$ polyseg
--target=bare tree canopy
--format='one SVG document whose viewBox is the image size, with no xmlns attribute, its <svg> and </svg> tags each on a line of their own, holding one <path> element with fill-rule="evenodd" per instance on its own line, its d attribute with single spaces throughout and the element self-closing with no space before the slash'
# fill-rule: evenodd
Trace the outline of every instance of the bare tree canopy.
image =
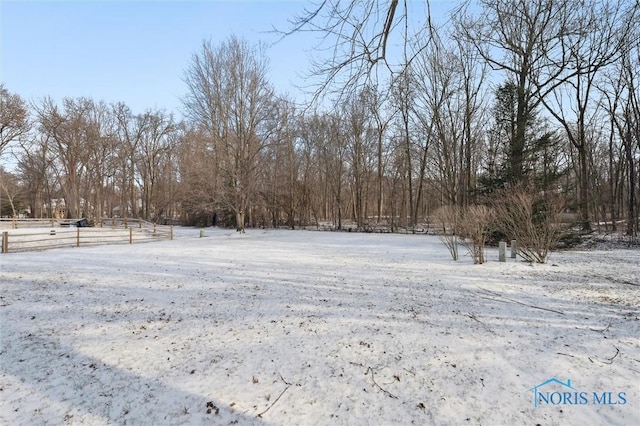
<svg viewBox="0 0 640 426">
<path fill-rule="evenodd" d="M 5 88 L 3 84 L 0 84 L 0 154 L 9 143 L 19 138 L 28 132 L 30 127 L 28 119 L 28 113 L 27 106 L 20 96 L 16 94 L 12 94 Z"/>
<path fill-rule="evenodd" d="M 184 79 L 189 89 L 184 101 L 187 115 L 197 126 L 206 130 L 214 145 L 214 150 L 220 160 L 219 164 L 222 169 L 223 186 L 217 195 L 226 208 L 233 210 L 236 216 L 237 231 L 243 231 L 245 218 L 255 192 L 261 165 L 261 156 L 274 130 L 274 92 L 266 77 L 268 64 L 262 46 L 250 46 L 247 42 L 233 36 L 216 47 L 209 41 L 204 41 L 200 53 L 194 54 Z"/>
<path fill-rule="evenodd" d="M 414 41 L 419 37 L 429 43 L 429 37 L 424 38 L 424 34 L 433 34 L 429 0 L 417 2 L 393 0 L 389 1 L 365 0 L 346 1 L 334 0 L 324 0 L 312 5 L 290 21 L 291 26 L 287 31 L 275 30 L 284 37 L 300 32 L 311 32 L 319 34 L 318 50 L 328 54 L 314 59 L 311 74 L 320 79 L 315 89 L 315 98 L 326 92 L 341 94 L 345 89 L 357 87 L 360 89 L 372 79 L 376 78 L 381 70 L 394 74 L 402 72 L 424 46 L 420 46 L 412 52 L 408 50 Z"/>
</svg>

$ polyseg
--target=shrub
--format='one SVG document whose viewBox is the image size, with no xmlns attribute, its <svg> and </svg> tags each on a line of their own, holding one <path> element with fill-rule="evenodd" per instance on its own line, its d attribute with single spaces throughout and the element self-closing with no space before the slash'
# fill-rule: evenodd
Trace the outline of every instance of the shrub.
<svg viewBox="0 0 640 426">
<path fill-rule="evenodd" d="M 518 253 L 525 260 L 529 262 L 546 263 L 550 251 L 558 242 L 563 232 L 559 219 L 564 206 L 558 195 L 540 193 L 522 188 L 506 190 L 494 199 L 493 208 L 495 212 L 495 227 L 517 241 Z"/>
<path fill-rule="evenodd" d="M 458 238 L 460 222 L 460 213 L 457 206 L 443 206 L 436 211 L 433 216 L 434 223 L 436 227 L 436 231 L 441 241 L 449 251 L 454 261 L 457 261 L 459 257 L 458 250 Z"/>
<path fill-rule="evenodd" d="M 481 264 L 486 261 L 484 247 L 490 231 L 490 226 L 493 215 L 492 211 L 489 207 L 482 205 L 473 205 L 468 207 L 462 212 L 460 223 L 460 234 L 464 237 L 461 242 L 468 250 L 475 264 Z"/>
</svg>

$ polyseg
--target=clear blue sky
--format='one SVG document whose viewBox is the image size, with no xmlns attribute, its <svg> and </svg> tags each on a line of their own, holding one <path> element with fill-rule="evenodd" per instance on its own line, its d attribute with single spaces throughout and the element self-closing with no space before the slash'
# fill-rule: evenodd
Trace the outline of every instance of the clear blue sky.
<svg viewBox="0 0 640 426">
<path fill-rule="evenodd" d="M 123 101 L 137 114 L 149 109 L 164 109 L 178 114 L 186 88 L 182 79 L 193 54 L 198 52 L 204 39 L 212 39 L 214 46 L 234 34 L 252 43 L 260 41 L 272 46 L 266 52 L 270 62 L 270 79 L 279 93 L 287 93 L 302 102 L 301 92 L 295 87 L 309 84 L 303 77 L 310 69 L 310 57 L 319 41 L 317 33 L 297 33 L 273 45 L 280 37 L 270 32 L 272 28 L 287 29 L 289 20 L 302 13 L 305 7 L 312 8 L 313 4 L 306 0 L 102 0 L 0 0 L 0 80 L 11 93 L 16 93 L 29 101 L 37 101 L 48 95 L 59 103 L 64 97 L 88 97 L 109 103 Z M 437 20 L 458 2 L 451 0 L 431 0 L 431 12 Z M 418 6 L 422 0 L 410 0 L 409 7 Z M 416 20 L 425 19 L 415 12 Z"/>
<path fill-rule="evenodd" d="M 65 97 L 85 96 L 108 102 L 124 101 L 136 113 L 158 108 L 177 113 L 181 103 L 179 99 L 186 91 L 182 78 L 192 55 L 198 51 L 204 39 L 211 39 L 215 45 L 234 34 L 253 43 L 261 40 L 271 46 L 279 37 L 269 32 L 272 27 L 287 28 L 287 20 L 300 13 L 308 3 L 302 0 L 277 1 L 219 0 L 181 1 L 64 1 L 0 0 L 0 80 L 10 92 L 19 94 L 27 100 L 37 100 L 49 95 L 58 102 Z M 271 64 L 270 78 L 279 93 L 298 94 L 294 85 L 304 83 L 298 75 L 309 71 L 309 52 L 317 43 L 314 35 L 297 34 L 266 50 Z"/>
</svg>

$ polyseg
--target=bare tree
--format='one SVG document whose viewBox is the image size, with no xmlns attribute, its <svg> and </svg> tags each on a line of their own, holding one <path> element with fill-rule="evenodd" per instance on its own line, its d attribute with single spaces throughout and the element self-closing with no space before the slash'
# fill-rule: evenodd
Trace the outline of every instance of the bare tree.
<svg viewBox="0 0 640 426">
<path fill-rule="evenodd" d="M 434 37 L 434 42 L 416 58 L 412 67 L 415 71 L 414 83 L 416 95 L 413 104 L 412 111 L 424 133 L 434 149 L 430 159 L 434 170 L 437 170 L 436 184 L 440 193 L 440 201 L 445 205 L 456 205 L 459 200 L 459 185 L 462 172 L 462 153 L 461 144 L 463 140 L 463 116 L 465 99 L 461 97 L 462 93 L 462 85 L 456 57 L 453 52 L 445 48 L 439 37 Z"/>
<path fill-rule="evenodd" d="M 314 32 L 320 34 L 322 41 L 315 50 L 328 52 L 329 58 L 323 57 L 314 60 L 312 75 L 321 78 L 315 90 L 316 98 L 327 91 L 339 94 L 348 94 L 347 88 L 361 90 L 370 82 L 378 78 L 378 72 L 390 75 L 401 73 L 414 57 L 399 54 L 396 46 L 400 45 L 402 50 L 419 34 L 429 34 L 433 31 L 429 0 L 413 2 L 394 0 L 383 2 L 375 0 L 360 0 L 345 2 L 338 0 L 321 0 L 290 20 L 291 27 L 287 31 L 275 30 L 284 37 L 300 32 Z"/>
<path fill-rule="evenodd" d="M 610 146 L 612 152 L 614 137 L 619 141 L 619 157 L 623 160 L 616 164 L 616 175 L 622 177 L 626 171 L 626 198 L 627 222 L 626 233 L 630 236 L 637 236 L 640 225 L 639 220 L 638 183 L 640 167 L 638 156 L 640 149 L 640 80 L 636 72 L 640 63 L 640 49 L 637 45 L 625 51 L 615 70 L 612 74 L 609 90 L 603 90 L 603 94 L 607 97 L 607 108 L 612 124 L 612 130 Z M 616 179 L 616 184 L 622 186 L 622 179 Z M 622 167 L 621 163 L 626 163 L 626 167 Z M 609 155 L 613 157 L 613 152 Z M 613 170 L 609 173 L 613 175 Z"/>
<path fill-rule="evenodd" d="M 637 36 L 631 30 L 640 18 L 640 8 L 637 3 L 634 7 L 623 0 L 602 2 L 584 2 L 575 14 L 575 30 L 564 36 L 562 43 L 567 53 L 565 59 L 566 74 L 559 75 L 550 96 L 540 98 L 540 102 L 545 106 L 547 110 L 560 124 L 566 133 L 568 139 L 575 148 L 578 158 L 578 189 L 581 220 L 584 230 L 590 230 L 591 197 L 589 193 L 590 179 L 589 165 L 590 141 L 588 137 L 590 122 L 600 120 L 597 110 L 599 100 L 595 97 L 598 79 L 601 73 L 608 66 L 622 59 L 622 55 L 629 50 L 629 43 L 637 42 Z"/>
<path fill-rule="evenodd" d="M 261 179 L 264 183 L 260 191 L 262 202 L 262 224 L 270 222 L 275 228 L 285 223 L 293 230 L 300 219 L 300 209 L 304 196 L 301 192 L 301 184 L 299 180 L 299 172 L 301 161 L 299 153 L 299 144 L 297 116 L 295 105 L 292 100 L 281 98 L 274 105 L 274 117 L 278 117 L 279 122 L 273 136 L 273 142 L 268 145 L 264 151 L 263 158 L 265 165 L 263 169 Z"/>
<path fill-rule="evenodd" d="M 452 106 L 462 109 L 462 127 L 460 136 L 461 140 L 459 146 L 460 151 L 461 171 L 459 186 L 459 205 L 467 206 L 473 199 L 473 195 L 476 189 L 476 178 L 481 148 L 481 142 L 484 131 L 485 103 L 482 96 L 487 92 L 484 88 L 488 71 L 486 63 L 482 61 L 480 56 L 469 41 L 458 37 L 454 34 L 456 52 L 454 61 L 459 69 L 460 91 L 457 102 Z"/>
<path fill-rule="evenodd" d="M 0 156 L 8 144 L 26 134 L 30 129 L 30 124 L 27 106 L 20 96 L 16 94 L 12 94 L 7 90 L 3 84 L 0 84 Z"/>
<path fill-rule="evenodd" d="M 35 164 L 29 159 L 29 164 L 36 165 L 40 175 L 46 170 L 52 169 L 55 173 L 55 179 L 59 184 L 64 200 L 67 216 L 75 218 L 80 217 L 96 218 L 102 216 L 105 211 L 105 194 L 108 190 L 108 182 L 114 173 L 114 160 L 117 151 L 116 126 L 110 107 L 103 102 L 97 102 L 88 98 L 64 99 L 61 108 L 48 97 L 35 107 L 40 134 L 40 146 L 43 150 Z M 51 188 L 50 183 L 46 187 Z"/>
<path fill-rule="evenodd" d="M 493 70 L 504 72 L 507 81 L 515 87 L 515 128 L 510 142 L 508 183 L 512 185 L 522 181 L 525 173 L 524 168 L 527 126 L 532 114 L 543 99 L 571 74 L 566 72 L 568 53 L 563 42 L 568 35 L 579 34 L 576 21 L 576 12 L 579 8 L 578 2 L 567 0 L 480 0 L 481 12 L 477 17 L 466 10 L 467 1 L 455 15 L 457 24 L 456 28 L 467 41 L 474 44 L 478 52 Z"/>
<path fill-rule="evenodd" d="M 138 189 L 136 185 L 136 170 L 138 159 L 139 147 L 147 130 L 146 126 L 147 122 L 134 115 L 128 106 L 123 103 L 118 103 L 112 106 L 112 114 L 116 121 L 115 136 L 118 147 L 116 158 L 116 166 L 110 175 L 114 191 L 117 189 L 118 197 L 118 205 L 112 207 L 111 213 L 127 218 L 131 214 L 138 218 L 137 208 L 139 197 Z"/>
<path fill-rule="evenodd" d="M 387 135 L 390 123 L 393 118 L 393 114 L 391 110 L 388 106 L 389 102 L 388 92 L 384 92 L 373 86 L 369 86 L 363 92 L 363 99 L 366 105 L 366 114 L 369 115 L 372 121 L 371 126 L 374 132 L 376 143 L 376 148 L 375 152 L 376 158 L 376 220 L 380 224 L 383 211 L 384 199 L 384 186 L 385 174 L 388 152 L 388 144 Z"/>
<path fill-rule="evenodd" d="M 182 135 L 182 139 L 177 148 L 178 152 L 178 171 L 180 186 L 180 193 L 179 199 L 184 215 L 185 223 L 205 226 L 213 223 L 214 213 L 218 219 L 217 212 L 220 207 L 216 196 L 220 191 L 219 158 L 214 141 L 209 134 L 203 128 L 186 128 Z"/>
<path fill-rule="evenodd" d="M 165 209 L 161 207 L 159 201 L 162 192 L 160 186 L 164 178 L 170 178 L 172 174 L 167 168 L 171 163 L 172 151 L 175 145 L 174 135 L 176 127 L 172 116 L 162 111 L 149 111 L 136 117 L 137 128 L 145 130 L 141 133 L 141 141 L 137 144 L 136 169 L 142 196 L 142 217 L 146 220 L 156 220 L 163 214 Z"/>
<path fill-rule="evenodd" d="M 345 207 L 345 190 L 347 174 L 347 169 L 348 147 L 343 132 L 341 118 L 335 114 L 320 118 L 318 124 L 320 132 L 315 142 L 322 167 L 322 171 L 324 175 L 324 184 L 327 185 L 330 196 L 327 202 L 327 206 L 335 225 L 337 229 L 342 229 Z"/>
<path fill-rule="evenodd" d="M 274 98 L 273 90 L 266 77 L 268 64 L 262 46 L 252 47 L 246 42 L 232 36 L 226 41 L 215 47 L 209 42 L 204 41 L 200 53 L 193 55 L 191 63 L 185 74 L 185 81 L 188 87 L 188 92 L 184 100 L 185 111 L 189 119 L 208 132 L 218 146 L 218 152 L 222 159 L 220 163 L 224 181 L 224 191 L 219 195 L 226 206 L 235 213 L 237 231 L 244 231 L 245 216 L 250 208 L 258 188 L 262 153 L 271 140 L 275 124 L 272 114 Z"/>
<path fill-rule="evenodd" d="M 403 164 L 403 169 L 402 174 L 406 182 L 406 191 L 402 191 L 409 197 L 402 204 L 408 206 L 408 226 L 415 226 L 416 211 L 415 192 L 414 187 L 416 182 L 415 173 L 415 159 L 413 138 L 411 114 L 414 103 L 414 98 L 415 94 L 413 90 L 412 78 L 409 68 L 396 79 L 393 89 L 394 102 L 398 108 L 396 127 L 399 142 L 402 147 L 402 151 L 405 157 Z"/>
<path fill-rule="evenodd" d="M 392 101 L 397 109 L 395 116 L 394 127 L 397 141 L 402 147 L 402 151 L 405 157 L 404 161 L 396 164 L 403 166 L 400 174 L 404 177 L 406 184 L 405 200 L 402 204 L 407 206 L 407 226 L 412 227 L 417 224 L 426 196 L 425 180 L 427 175 L 430 149 L 434 138 L 434 124 L 424 109 L 424 104 L 421 104 L 424 87 L 417 83 L 423 77 L 418 73 L 419 63 L 414 63 L 395 79 L 392 88 Z"/>
<path fill-rule="evenodd" d="M 86 175 L 86 159 L 88 152 L 86 143 L 90 108 L 92 108 L 92 101 L 86 98 L 71 99 L 66 97 L 63 101 L 63 107 L 62 111 L 50 98 L 46 98 L 36 109 L 40 129 L 52 142 L 52 148 L 57 160 L 55 166 L 65 201 L 67 217 L 77 218 L 81 216 L 82 210 L 82 203 L 81 196 L 82 182 Z"/>
<path fill-rule="evenodd" d="M 2 210 L 10 211 L 10 217 L 17 217 L 24 211 L 23 207 L 24 207 L 23 199 L 25 198 L 25 190 L 18 178 L 13 173 L 8 173 L 0 166 L 0 198 L 5 198 L 8 202 L 8 206 L 5 202 L 3 206 L 0 202 L 0 217 L 3 217 Z"/>
<path fill-rule="evenodd" d="M 296 116 L 296 150 L 299 163 L 297 171 L 299 189 L 297 193 L 298 198 L 298 205 L 300 212 L 301 224 L 310 224 L 314 223 L 318 226 L 319 214 L 325 189 L 320 184 L 321 179 L 320 168 L 315 145 L 314 131 L 307 125 L 308 121 L 306 115 L 300 114 Z"/>
<path fill-rule="evenodd" d="M 367 97 L 367 92 L 363 92 L 359 95 L 353 96 L 343 105 L 342 113 L 344 137 L 347 143 L 347 150 L 352 198 L 353 214 L 357 227 L 361 229 L 365 227 L 368 214 L 368 202 L 372 182 L 376 153 L 377 139 L 375 135 L 376 130 L 369 117 L 369 109 Z"/>
<path fill-rule="evenodd" d="M 302 150 L 301 167 L 303 171 L 303 180 L 305 188 L 303 194 L 306 198 L 305 203 L 307 205 L 309 218 L 317 225 L 324 219 L 336 220 L 334 213 L 336 196 L 340 199 L 343 176 L 340 168 L 337 175 L 331 162 L 332 156 L 326 153 L 335 149 L 332 143 L 331 133 L 332 117 L 328 114 L 312 113 L 308 112 L 300 118 L 299 128 L 297 132 Z M 337 155 L 343 154 L 343 150 L 337 150 Z M 338 225 L 342 223 L 338 220 Z M 337 213 L 342 212 L 338 209 Z"/>
<path fill-rule="evenodd" d="M 302 162 L 300 152 L 299 141 L 295 125 L 297 120 L 297 112 L 294 106 L 294 102 L 286 99 L 281 99 L 278 103 L 278 107 L 280 123 L 277 127 L 277 144 L 281 149 L 283 179 L 280 184 L 282 199 L 281 204 L 285 212 L 287 224 L 291 229 L 295 229 L 296 219 L 303 223 L 300 209 L 305 203 L 304 185 L 300 181 L 300 171 Z"/>
<path fill-rule="evenodd" d="M 108 191 L 108 181 L 114 167 L 114 161 L 117 151 L 117 141 L 114 137 L 115 129 L 115 122 L 109 106 L 101 101 L 92 101 L 87 114 L 84 148 L 86 152 L 85 161 L 86 174 L 83 183 L 83 197 L 85 201 L 84 209 L 88 217 L 95 219 L 102 218 L 106 211 L 106 195 Z"/>
<path fill-rule="evenodd" d="M 27 200 L 32 217 L 51 217 L 53 212 L 51 202 L 55 189 L 58 185 L 53 166 L 55 159 L 50 144 L 50 138 L 42 134 L 36 134 L 33 139 L 24 140 L 20 142 L 20 148 L 17 155 L 18 159 L 17 168 L 17 172 L 19 177 L 25 186 Z"/>
</svg>

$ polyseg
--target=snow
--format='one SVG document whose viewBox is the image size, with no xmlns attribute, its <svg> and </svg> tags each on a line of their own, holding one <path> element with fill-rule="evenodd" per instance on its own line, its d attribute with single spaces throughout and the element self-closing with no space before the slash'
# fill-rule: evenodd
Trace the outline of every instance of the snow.
<svg viewBox="0 0 640 426">
<path fill-rule="evenodd" d="M 488 264 L 474 265 L 468 256 L 455 263 L 437 237 L 421 235 L 368 234 L 305 231 L 249 230 L 244 234 L 208 228 L 203 239 L 195 228 L 180 228 L 173 241 L 57 249 L 0 255 L 0 424 L 24 425 L 41 424 L 141 425 L 256 424 L 283 425 L 483 424 L 640 425 L 640 250 L 607 250 L 553 253 L 547 265 L 530 265 L 519 261 L 497 262 L 497 250 L 487 249 Z M 588 404 L 534 404 L 533 388 L 553 377 L 588 395 Z M 593 403 L 591 393 L 610 393 L 609 404 Z M 551 383 L 549 391 L 563 392 L 562 386 Z"/>
</svg>

